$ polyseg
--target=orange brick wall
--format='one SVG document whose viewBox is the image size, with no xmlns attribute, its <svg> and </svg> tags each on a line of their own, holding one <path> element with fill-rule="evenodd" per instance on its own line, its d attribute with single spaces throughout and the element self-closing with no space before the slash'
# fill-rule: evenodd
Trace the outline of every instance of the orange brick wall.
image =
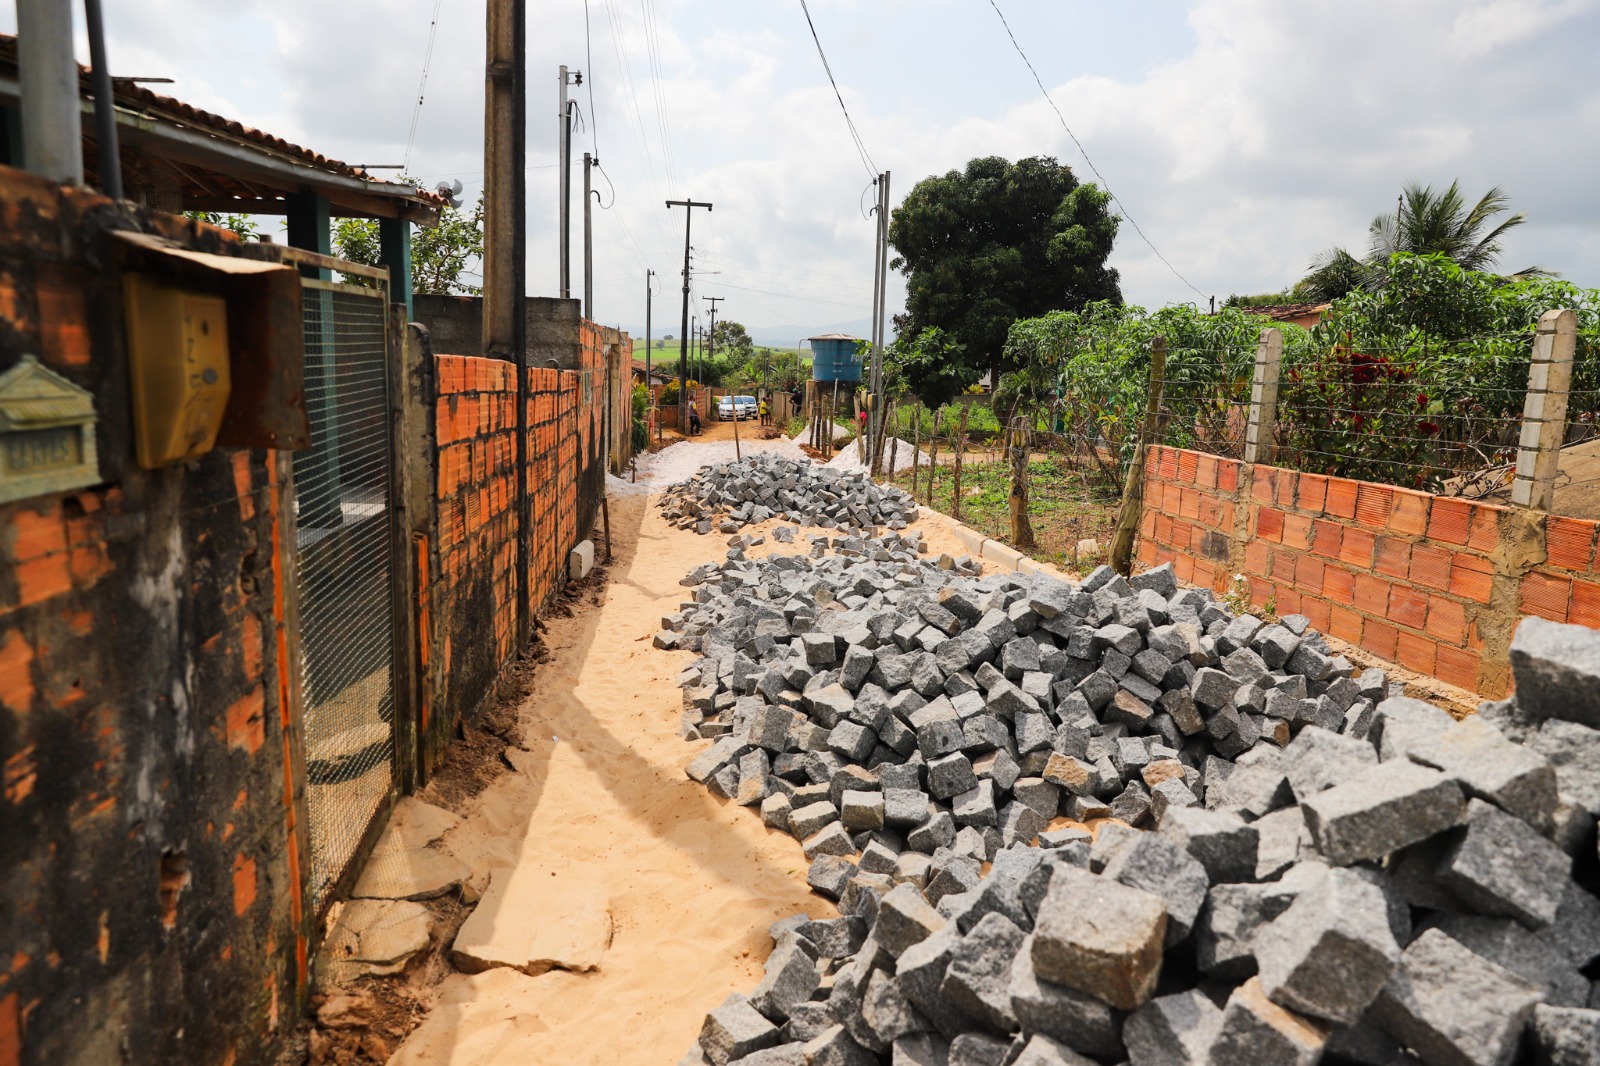
<svg viewBox="0 0 1600 1066">
<path fill-rule="evenodd" d="M 88 1062 L 272 1063 L 295 1022 L 306 963 L 300 869 L 302 850 L 288 806 L 289 729 L 284 620 L 284 489 L 275 452 L 220 447 L 190 462 L 146 471 L 133 462 L 119 275 L 105 230 L 111 225 L 158 233 L 184 247 L 229 257 L 241 253 L 238 239 L 222 230 L 125 205 L 0 166 L 0 371 L 29 353 L 95 395 L 101 483 L 0 504 L 0 1064 Z"/>
<path fill-rule="evenodd" d="M 565 583 L 569 549 L 589 535 L 603 490 L 603 426 L 606 380 L 602 329 L 584 321 L 580 331 L 580 370 L 522 367 L 525 378 L 527 529 L 523 530 L 517 496 L 517 367 L 509 361 L 448 354 L 434 356 L 437 527 L 433 535 L 435 569 L 420 582 L 426 590 L 424 638 L 427 659 L 423 766 L 432 768 L 458 721 L 480 711 L 518 654 L 518 550 L 527 553 L 530 609 L 537 615 Z"/>
<path fill-rule="evenodd" d="M 1597 524 L 1382 485 L 1239 462 L 1164 446 L 1152 450 L 1146 472 L 1139 558 L 1146 566 L 1171 561 L 1180 579 L 1222 590 L 1242 574 L 1251 603 L 1309 617 L 1313 625 L 1372 654 L 1466 689 L 1499 696 L 1508 689 L 1507 648 L 1517 620 L 1525 614 L 1600 625 L 1600 583 L 1593 568 Z"/>
</svg>

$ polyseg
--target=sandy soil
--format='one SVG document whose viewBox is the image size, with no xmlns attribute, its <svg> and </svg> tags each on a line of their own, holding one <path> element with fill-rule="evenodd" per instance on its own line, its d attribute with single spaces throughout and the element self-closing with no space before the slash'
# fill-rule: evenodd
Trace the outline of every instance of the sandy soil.
<svg viewBox="0 0 1600 1066">
<path fill-rule="evenodd" d="M 799 911 L 825 917 L 834 907 L 805 887 L 806 860 L 791 837 L 764 829 L 755 813 L 717 799 L 685 776 L 682 767 L 709 742 L 686 743 L 675 734 L 682 700 L 673 678 L 694 656 L 654 650 L 650 642 L 662 615 L 674 611 L 687 595 L 677 580 L 693 566 L 722 558 L 726 538 L 668 529 L 646 496 L 615 493 L 611 507 L 616 561 L 602 607 L 574 619 L 552 619 L 544 639 L 553 657 L 538 668 L 520 714 L 524 750 L 507 752 L 514 769 L 484 789 L 466 813 L 467 825 L 446 838 L 451 851 L 482 865 L 576 871 L 606 887 L 614 925 L 613 940 L 597 971 L 580 974 L 557 970 L 534 977 L 504 967 L 476 975 L 454 974 L 439 985 L 437 1004 L 390 1061 L 407 1066 L 477 1066 L 537 1063 L 659 1064 L 676 1062 L 696 1037 L 705 1013 L 732 991 L 746 991 L 758 980 L 771 944 L 766 931 L 772 921 Z M 691 459 L 708 460 L 721 444 L 677 443 L 662 452 L 645 484 L 654 490 Z M 948 526 L 932 520 L 924 527 L 933 552 L 963 552 Z M 768 541 L 751 554 L 809 549 L 804 534 L 790 547 Z M 510 916 L 528 924 L 557 919 L 541 912 Z"/>
</svg>

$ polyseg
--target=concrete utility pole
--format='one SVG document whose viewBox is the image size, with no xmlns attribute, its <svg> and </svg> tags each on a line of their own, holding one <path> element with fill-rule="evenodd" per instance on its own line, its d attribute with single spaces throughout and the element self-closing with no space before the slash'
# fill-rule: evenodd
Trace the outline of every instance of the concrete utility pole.
<svg viewBox="0 0 1600 1066">
<path fill-rule="evenodd" d="M 592 229 L 592 202 L 591 167 L 595 161 L 589 152 L 585 152 L 583 157 L 584 177 L 584 317 L 593 322 Z"/>
<path fill-rule="evenodd" d="M 24 163 L 27 170 L 62 184 L 81 185 L 83 180 L 82 139 L 78 70 L 73 50 L 72 4 L 64 0 L 17 0 L 18 52 Z"/>
<path fill-rule="evenodd" d="M 715 346 L 715 330 L 717 309 L 716 304 L 726 298 L 716 297 L 704 297 L 711 305 L 709 332 L 706 335 L 708 339 L 708 349 L 706 360 L 708 365 L 714 360 Z"/>
<path fill-rule="evenodd" d="M 484 355 L 519 361 L 522 349 L 517 334 L 522 321 L 521 306 L 524 290 L 525 252 L 525 141 L 524 118 L 525 0 L 490 0 L 487 11 L 485 154 L 485 228 L 483 324 Z"/>
<path fill-rule="evenodd" d="M 582 85 L 582 72 L 569 72 L 565 64 L 559 67 L 559 110 L 558 114 L 559 132 L 559 253 L 560 261 L 559 280 L 560 298 L 570 298 L 570 202 L 571 125 L 570 106 L 567 94 L 568 85 Z"/>
<path fill-rule="evenodd" d="M 485 211 L 483 269 L 483 355 L 512 362 L 518 383 L 516 408 L 515 489 L 519 524 L 528 529 L 532 511 L 527 481 L 525 379 L 521 371 L 525 361 L 526 225 L 526 0 L 489 0 L 486 13 Z M 515 566 L 517 649 L 527 648 L 532 635 L 528 552 L 518 552 Z"/>
<path fill-rule="evenodd" d="M 884 315 L 886 307 L 886 280 L 890 173 L 886 171 L 879 178 L 874 276 L 874 294 L 869 390 L 871 398 L 868 428 L 873 450 L 868 459 L 869 470 L 877 472 L 879 460 L 876 449 L 882 434 L 880 425 L 884 409 L 882 369 L 882 357 L 885 340 Z"/>
<path fill-rule="evenodd" d="M 647 269 L 646 286 L 647 286 L 646 327 L 646 382 L 647 390 L 651 385 L 651 359 L 652 345 L 651 330 L 652 292 L 651 278 L 654 274 L 653 270 Z"/>
<path fill-rule="evenodd" d="M 686 412 L 687 408 L 686 385 L 688 335 L 690 324 L 689 303 L 690 281 L 690 243 L 692 210 L 700 206 L 711 212 L 713 206 L 711 202 L 666 201 L 668 209 L 676 206 L 686 208 L 686 220 L 682 294 L 682 319 L 680 339 L 679 396 L 679 432 L 687 436 Z"/>
</svg>

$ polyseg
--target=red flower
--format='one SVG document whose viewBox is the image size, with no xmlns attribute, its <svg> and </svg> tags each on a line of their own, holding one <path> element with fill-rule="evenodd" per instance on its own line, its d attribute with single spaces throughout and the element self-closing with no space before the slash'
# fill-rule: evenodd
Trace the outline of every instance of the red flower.
<svg viewBox="0 0 1600 1066">
<path fill-rule="evenodd" d="M 1419 430 L 1428 435 L 1434 435 L 1440 433 L 1440 426 L 1435 423 L 1427 421 L 1423 421 L 1418 423 Z"/>
<path fill-rule="evenodd" d="M 1418 406 L 1426 406 L 1430 398 L 1425 394 L 1418 394 L 1417 401 Z"/>
</svg>

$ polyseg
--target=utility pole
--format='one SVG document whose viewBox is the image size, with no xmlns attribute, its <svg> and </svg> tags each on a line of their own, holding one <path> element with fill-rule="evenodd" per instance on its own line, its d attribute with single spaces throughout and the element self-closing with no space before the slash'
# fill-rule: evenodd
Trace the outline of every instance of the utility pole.
<svg viewBox="0 0 1600 1066">
<path fill-rule="evenodd" d="M 700 350 L 699 341 L 700 333 L 697 315 L 691 315 L 691 377 L 695 380 L 703 383 L 703 374 L 699 361 Z"/>
<path fill-rule="evenodd" d="M 488 0 L 487 15 L 485 147 L 485 217 L 484 221 L 482 355 L 511 362 L 517 379 L 515 481 L 518 521 L 525 530 L 531 517 L 527 479 L 524 377 L 521 371 L 525 361 L 526 217 L 526 0 Z M 519 551 L 516 562 L 516 639 L 519 653 L 530 642 L 532 622 L 529 606 L 528 553 Z"/>
<path fill-rule="evenodd" d="M 882 296 L 879 270 L 883 253 L 883 175 L 879 174 L 874 183 L 877 187 L 877 202 L 873 210 L 875 218 L 873 281 L 873 301 L 869 324 L 870 335 L 869 348 L 868 394 L 869 398 L 868 441 L 874 440 L 879 418 L 877 397 L 881 382 L 878 354 L 880 347 L 880 342 L 878 313 Z M 877 474 L 876 454 L 870 454 L 867 459 L 869 473 Z"/>
<path fill-rule="evenodd" d="M 591 169 L 594 161 L 589 151 L 583 154 L 584 176 L 584 304 L 584 318 L 594 322 L 592 301 L 593 297 L 592 244 L 592 202 Z"/>
<path fill-rule="evenodd" d="M 714 207 L 711 202 L 669 201 L 665 202 L 669 209 L 675 206 L 686 208 L 685 248 L 682 278 L 682 316 L 680 340 L 679 397 L 679 421 L 680 433 L 687 435 L 686 409 L 686 385 L 688 333 L 690 324 L 689 303 L 690 281 L 690 241 L 692 214 L 693 208 L 702 207 L 709 211 Z"/>
<path fill-rule="evenodd" d="M 651 278 L 654 274 L 653 270 L 647 269 L 647 275 L 646 282 L 647 286 L 646 329 L 646 386 L 648 390 L 652 384 L 651 377 L 651 354 L 652 350 L 651 327 L 652 293 Z"/>
<path fill-rule="evenodd" d="M 721 302 L 726 298 L 716 297 L 704 297 L 711 305 L 709 332 L 707 334 L 709 345 L 707 356 L 707 363 L 714 362 L 715 346 L 716 303 Z"/>
<path fill-rule="evenodd" d="M 22 128 L 23 162 L 28 170 L 61 184 L 78 185 L 83 184 L 82 135 L 80 111 L 79 74 L 73 51 L 73 4 L 52 0 L 19 0 L 16 6 L 18 25 L 18 49 Z"/>
<path fill-rule="evenodd" d="M 881 439 L 880 423 L 885 409 L 882 368 L 883 350 L 886 342 L 885 317 L 887 299 L 886 286 L 890 197 L 890 171 L 885 171 L 881 177 L 879 195 L 878 226 L 878 248 L 875 285 L 878 295 L 875 311 L 874 330 L 876 337 L 872 355 L 871 388 L 873 399 L 869 427 L 872 434 L 869 440 L 875 450 Z M 869 470 L 877 469 L 879 458 L 874 450 L 869 461 Z"/>
<path fill-rule="evenodd" d="M 565 64 L 559 67 L 559 110 L 558 114 L 559 132 L 559 247 L 560 265 L 559 278 L 560 298 L 570 298 L 570 196 L 571 128 L 570 105 L 567 94 L 568 85 L 582 85 L 582 72 L 569 72 Z"/>
</svg>

